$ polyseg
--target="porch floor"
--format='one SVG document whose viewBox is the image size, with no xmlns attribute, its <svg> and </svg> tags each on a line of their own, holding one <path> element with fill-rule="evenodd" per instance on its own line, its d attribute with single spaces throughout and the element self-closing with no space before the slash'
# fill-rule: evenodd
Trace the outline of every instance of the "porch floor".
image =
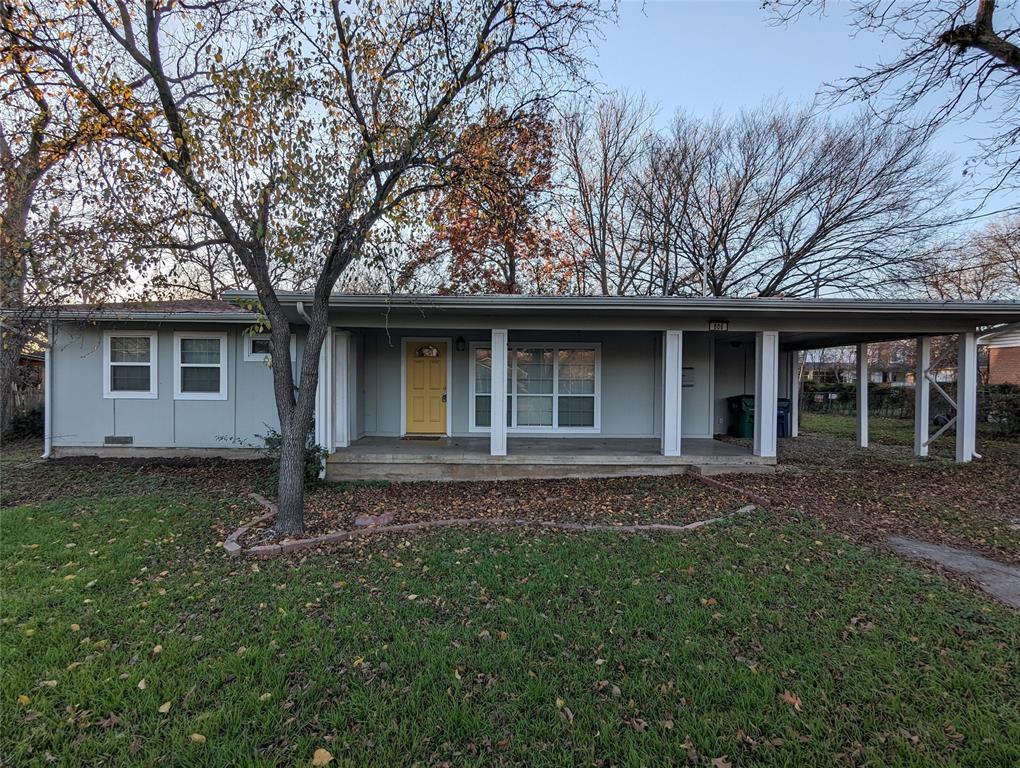
<svg viewBox="0 0 1020 768">
<path fill-rule="evenodd" d="M 508 437 L 507 456 L 498 457 L 489 455 L 489 439 L 484 436 L 413 439 L 389 437 L 364 437 L 330 455 L 327 461 L 327 480 L 374 479 L 403 480 L 457 480 L 569 477 L 591 477 L 681 473 L 691 468 L 735 471 L 765 468 L 775 464 L 775 459 L 755 456 L 745 447 L 712 439 L 686 438 L 681 443 L 682 456 L 662 456 L 658 438 L 578 438 Z"/>
</svg>

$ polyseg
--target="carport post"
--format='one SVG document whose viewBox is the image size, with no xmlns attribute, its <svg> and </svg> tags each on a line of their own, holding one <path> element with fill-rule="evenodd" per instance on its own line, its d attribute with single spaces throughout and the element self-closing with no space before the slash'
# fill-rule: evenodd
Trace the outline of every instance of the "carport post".
<svg viewBox="0 0 1020 768">
<path fill-rule="evenodd" d="M 857 344 L 856 358 L 857 404 L 857 448 L 867 448 L 869 443 L 868 414 L 868 383 L 869 379 L 868 366 L 868 345 L 864 343 Z"/>
<path fill-rule="evenodd" d="M 914 455 L 919 458 L 928 456 L 930 384 L 927 374 L 930 366 L 931 346 L 931 338 L 924 336 L 919 336 L 916 341 L 915 394 L 914 423 Z"/>
<path fill-rule="evenodd" d="M 682 360 L 683 332 L 679 330 L 665 330 L 663 334 L 663 422 L 661 452 L 663 456 L 681 456 L 682 416 Z"/>
<path fill-rule="evenodd" d="M 772 457 L 777 456 L 777 413 L 779 333 L 775 331 L 761 331 L 756 333 L 755 378 L 755 399 L 753 452 L 755 456 Z"/>
<path fill-rule="evenodd" d="M 798 351 L 793 351 L 789 353 L 790 363 L 790 386 L 791 414 L 790 437 L 798 437 L 799 433 L 799 408 L 801 392 L 800 365 L 800 359 L 801 353 Z"/>
<path fill-rule="evenodd" d="M 508 329 L 491 329 L 490 437 L 490 456 L 505 456 L 507 452 L 507 379 Z"/>
<path fill-rule="evenodd" d="M 970 462 L 976 455 L 976 419 L 978 374 L 976 336 L 974 332 L 960 333 L 958 345 L 956 445 L 956 462 L 961 463 Z"/>
</svg>

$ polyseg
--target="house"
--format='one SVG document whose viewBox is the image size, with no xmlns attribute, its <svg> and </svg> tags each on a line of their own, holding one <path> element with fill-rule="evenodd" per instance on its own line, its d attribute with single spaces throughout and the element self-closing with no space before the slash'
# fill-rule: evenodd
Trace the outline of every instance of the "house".
<svg viewBox="0 0 1020 768">
<path fill-rule="evenodd" d="M 705 471 L 775 465 L 777 453 L 777 399 L 797 394 L 800 351 L 857 344 L 858 363 L 867 377 L 867 344 L 890 339 L 916 339 L 920 387 L 928 393 L 931 337 L 959 333 L 960 389 L 956 456 L 960 462 L 975 457 L 976 329 L 1020 320 L 1020 303 L 825 299 L 608 297 L 492 295 L 336 295 L 331 298 L 331 324 L 321 356 L 314 440 L 329 449 L 326 478 L 454 479 L 672 473 L 694 466 Z M 249 332 L 255 316 L 231 303 L 201 301 L 62 309 L 51 320 L 46 373 L 46 455 L 238 454 L 259 444 L 258 436 L 277 423 L 267 337 Z M 728 397 L 754 393 L 752 445 L 715 439 L 729 427 Z M 282 294 L 293 327 L 291 358 L 302 357 L 309 294 Z M 921 397 L 916 428 L 916 453 L 928 454 L 928 397 Z M 867 446 L 867 388 L 861 388 L 864 401 L 857 443 Z M 229 300 L 252 299 L 251 293 L 234 292 Z"/>
<path fill-rule="evenodd" d="M 1020 324 L 1015 324 L 980 337 L 978 343 L 987 350 L 988 357 L 987 364 L 987 384 L 992 385 L 1010 384 L 1020 386 Z"/>
</svg>

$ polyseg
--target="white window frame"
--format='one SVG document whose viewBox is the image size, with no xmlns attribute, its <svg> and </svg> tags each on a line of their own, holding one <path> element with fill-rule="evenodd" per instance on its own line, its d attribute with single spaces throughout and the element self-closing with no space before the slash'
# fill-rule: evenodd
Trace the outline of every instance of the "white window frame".
<svg viewBox="0 0 1020 768">
<path fill-rule="evenodd" d="M 251 341 L 255 339 L 268 340 L 271 338 L 271 334 L 251 334 L 245 333 L 243 336 L 243 348 L 244 354 L 242 359 L 246 362 L 267 362 L 271 356 L 269 353 L 256 353 L 251 351 Z M 291 333 L 290 340 L 290 355 L 292 362 L 296 362 L 296 336 Z"/>
<path fill-rule="evenodd" d="M 517 370 L 515 353 L 508 362 L 511 377 L 508 394 L 510 398 L 510 424 L 507 428 L 507 434 L 541 434 L 550 435 L 601 434 L 601 368 L 602 346 L 600 342 L 553 342 L 531 341 L 508 344 L 508 353 L 521 349 L 551 349 L 553 353 L 553 392 L 543 395 L 553 398 L 552 426 L 532 426 L 518 427 L 517 422 Z M 593 349 L 595 353 L 594 416 L 592 427 L 558 427 L 559 381 L 559 351 L 564 349 Z M 476 341 L 469 344 L 469 432 L 490 433 L 490 427 L 477 425 L 475 417 L 475 385 L 476 349 L 481 348 L 491 349 L 491 341 Z M 571 396 L 570 392 L 562 396 Z"/>
<path fill-rule="evenodd" d="M 120 331 L 108 330 L 103 333 L 103 399 L 158 399 L 158 333 L 154 331 Z M 148 363 L 112 363 L 111 358 L 111 340 L 115 337 L 139 337 L 150 338 L 150 359 Z M 120 366 L 147 366 L 150 370 L 150 386 L 148 391 L 125 391 L 112 389 L 112 368 L 114 364 Z"/>
<path fill-rule="evenodd" d="M 191 332 L 174 332 L 174 400 L 228 400 L 227 381 L 227 333 Z M 181 392 L 181 372 L 183 367 L 215 367 L 211 364 L 186 364 L 181 362 L 181 339 L 218 339 L 220 343 L 219 382 L 219 392 Z"/>
</svg>

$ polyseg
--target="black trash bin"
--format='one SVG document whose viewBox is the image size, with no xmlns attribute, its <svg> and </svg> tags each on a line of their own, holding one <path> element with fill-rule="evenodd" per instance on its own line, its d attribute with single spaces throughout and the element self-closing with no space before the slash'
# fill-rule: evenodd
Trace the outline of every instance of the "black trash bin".
<svg viewBox="0 0 1020 768">
<path fill-rule="evenodd" d="M 788 398 L 779 398 L 777 401 L 777 437 L 782 438 L 790 437 L 792 432 L 792 401 Z"/>
</svg>

